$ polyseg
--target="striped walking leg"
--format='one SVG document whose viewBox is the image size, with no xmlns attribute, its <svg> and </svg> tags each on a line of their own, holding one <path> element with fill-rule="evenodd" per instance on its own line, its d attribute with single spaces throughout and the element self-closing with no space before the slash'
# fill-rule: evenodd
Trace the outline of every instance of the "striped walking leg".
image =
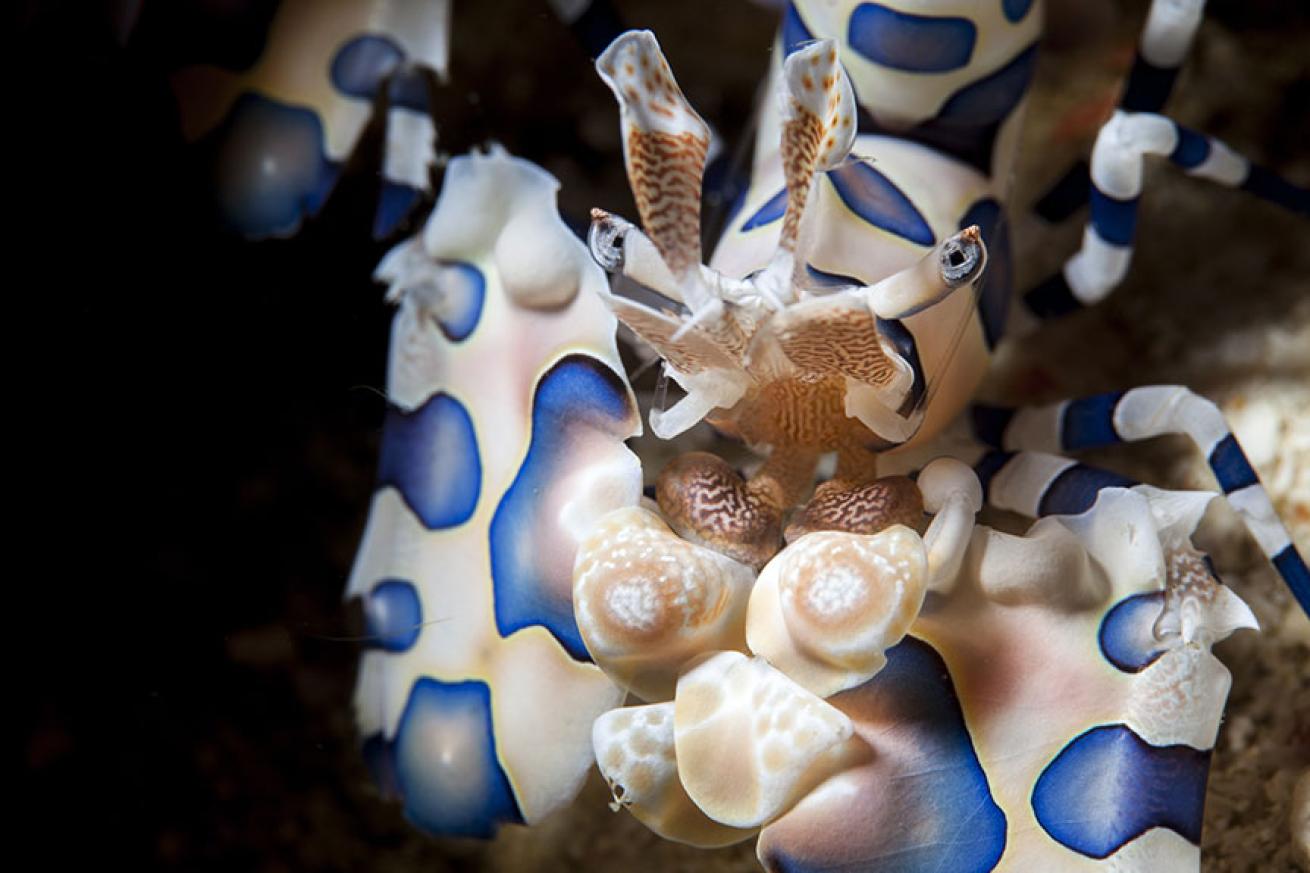
<svg viewBox="0 0 1310 873">
<path fill-rule="evenodd" d="M 1162 115 L 1119 111 L 1102 127 L 1093 150 L 1091 170 L 1091 211 L 1080 250 L 1067 261 L 1062 270 L 1040 283 L 1023 297 L 1027 308 L 1039 318 L 1050 319 L 1099 302 L 1123 281 L 1131 262 L 1145 158 L 1149 155 L 1165 157 L 1189 175 L 1239 189 L 1310 218 L 1310 191 L 1293 185 L 1266 169 L 1254 165 L 1221 142 L 1181 126 Z"/>
<path fill-rule="evenodd" d="M 1138 46 L 1134 62 L 1119 102 L 1119 108 L 1129 112 L 1160 112 L 1170 96 L 1180 68 L 1187 55 L 1204 12 L 1205 0 L 1153 0 Z M 1088 163 L 1080 161 L 1067 171 L 1036 204 L 1035 212 L 1051 223 L 1063 222 L 1088 201 L 1090 180 Z"/>
<path fill-rule="evenodd" d="M 996 466 L 1007 451 L 1067 452 L 1141 440 L 1168 434 L 1187 435 L 1204 454 L 1220 488 L 1305 611 L 1310 615 L 1310 572 L 1277 515 L 1267 493 L 1216 404 L 1181 386 L 1145 386 L 1125 391 L 1092 396 L 1045 406 L 1011 410 L 992 407 L 975 407 L 972 420 L 976 437 L 1000 450 L 979 463 Z M 1065 501 L 1064 497 L 1043 498 L 1054 502 Z M 1057 494 L 1058 478 L 1049 483 Z"/>
</svg>

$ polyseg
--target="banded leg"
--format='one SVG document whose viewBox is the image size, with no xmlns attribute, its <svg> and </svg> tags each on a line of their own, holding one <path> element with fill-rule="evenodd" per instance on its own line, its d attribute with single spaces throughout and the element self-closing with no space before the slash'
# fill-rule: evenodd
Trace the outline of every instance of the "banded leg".
<svg viewBox="0 0 1310 873">
<path fill-rule="evenodd" d="M 1239 189 L 1310 218 L 1310 191 L 1293 185 L 1264 168 L 1256 166 L 1219 141 L 1181 126 L 1160 114 L 1119 112 L 1102 127 L 1093 150 L 1091 174 L 1091 213 L 1080 250 L 1066 262 L 1061 272 L 1045 280 L 1023 297 L 1028 309 L 1040 318 L 1052 318 L 1101 301 L 1123 281 L 1131 261 L 1139 198 L 1142 190 L 1144 161 L 1147 155 L 1166 157 L 1189 175 Z"/>
<path fill-rule="evenodd" d="M 1171 93 L 1179 71 L 1189 51 L 1197 28 L 1203 16 L 1205 0 L 1153 0 L 1138 46 L 1135 60 L 1119 102 L 1119 109 L 1129 112 L 1160 112 Z M 1084 161 L 1079 161 L 1041 198 L 1034 208 L 1038 215 L 1053 224 L 1064 221 L 1089 200 L 1090 166 Z"/>
<path fill-rule="evenodd" d="M 976 406 L 972 414 L 975 433 L 981 440 L 1006 451 L 1026 450 L 1064 452 L 1137 441 L 1168 434 L 1187 435 L 1205 455 L 1221 489 L 1304 610 L 1310 615 L 1310 572 L 1275 511 L 1272 502 L 1216 404 L 1181 386 L 1146 386 L 1126 391 L 1096 395 L 1046 406 L 1012 410 Z M 998 452 L 979 465 L 998 465 Z M 1041 500 L 1064 501 L 1062 495 Z"/>
</svg>

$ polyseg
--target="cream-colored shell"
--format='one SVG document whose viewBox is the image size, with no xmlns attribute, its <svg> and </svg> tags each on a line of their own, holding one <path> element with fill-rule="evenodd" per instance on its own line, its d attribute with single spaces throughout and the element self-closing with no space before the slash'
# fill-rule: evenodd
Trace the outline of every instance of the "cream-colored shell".
<svg viewBox="0 0 1310 873">
<path fill-rule="evenodd" d="M 593 659 L 615 681 L 648 702 L 672 699 L 679 672 L 687 660 L 708 650 L 744 649 L 746 607 L 754 576 L 751 568 L 721 554 L 678 537 L 658 515 L 643 507 L 626 507 L 605 515 L 579 547 L 574 572 L 574 606 L 577 623 Z"/>
<path fill-rule="evenodd" d="M 690 798 L 712 819 L 737 828 L 754 828 L 776 818 L 826 777 L 853 763 L 862 753 L 862 744 L 853 741 L 850 719 L 761 660 L 733 652 L 719 652 L 694 666 L 679 678 L 675 703 L 675 743 L 680 776 Z"/>
<path fill-rule="evenodd" d="M 674 730 L 674 704 L 670 702 L 616 709 L 602 715 L 595 722 L 592 735 L 597 764 L 610 787 L 616 808 L 625 808 L 654 832 L 668 839 L 703 848 L 713 848 L 737 843 L 755 834 L 756 830 L 733 828 L 712 820 L 691 801 L 678 776 Z"/>
<path fill-rule="evenodd" d="M 872 536 L 830 531 L 809 533 L 789 545 L 764 568 L 751 594 L 746 637 L 751 650 L 813 694 L 825 697 L 868 680 L 885 664 L 884 652 L 901 640 L 918 614 L 926 592 L 927 558 L 920 536 L 900 524 Z"/>
</svg>

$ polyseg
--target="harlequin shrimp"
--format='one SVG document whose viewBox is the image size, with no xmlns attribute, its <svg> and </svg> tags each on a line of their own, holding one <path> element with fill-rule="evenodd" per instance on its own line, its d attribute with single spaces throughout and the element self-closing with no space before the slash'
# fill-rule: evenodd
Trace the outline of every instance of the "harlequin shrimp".
<svg viewBox="0 0 1310 873">
<path fill-rule="evenodd" d="M 1007 323 L 1011 286 L 1004 206 L 1042 14 L 1040 2 L 845 2 L 791 3 L 775 48 L 745 191 L 707 265 L 702 258 L 700 188 L 712 140 L 649 31 L 622 33 L 595 62 L 619 102 L 625 160 L 642 227 L 596 208 L 585 248 L 556 215 L 553 178 L 498 151 L 455 159 L 424 233 L 390 252 L 377 271 L 396 303 L 379 485 L 347 594 L 362 599 L 372 645 L 362 661 L 355 710 L 372 770 L 417 825 L 441 835 L 490 836 L 501 823 L 533 823 L 569 801 L 594 762 L 620 806 L 663 837 L 705 848 L 754 839 L 767 870 L 1197 870 L 1207 768 L 1232 678 L 1209 647 L 1257 620 L 1190 539 L 1216 492 L 1160 490 L 1060 454 L 1171 433 L 1189 436 L 1204 453 L 1223 493 L 1304 608 L 1310 608 L 1307 569 L 1216 405 L 1180 386 L 1150 386 L 1017 411 L 968 405 Z M 1079 253 L 1026 300 L 1040 315 L 1099 300 L 1127 271 L 1144 155 L 1161 155 L 1191 173 L 1305 211 L 1306 195 L 1157 112 L 1199 20 L 1201 4 L 1156 1 L 1121 108 L 1103 128 L 1090 162 L 1091 217 Z M 613 338 L 618 321 L 654 350 L 683 396 L 650 411 L 655 436 L 673 440 L 702 421 L 758 457 L 744 474 L 717 453 L 682 453 L 658 472 L 652 494 L 642 495 L 640 461 L 623 445 L 641 426 Z M 1027 517 L 1020 534 L 978 520 L 987 506 Z"/>
</svg>

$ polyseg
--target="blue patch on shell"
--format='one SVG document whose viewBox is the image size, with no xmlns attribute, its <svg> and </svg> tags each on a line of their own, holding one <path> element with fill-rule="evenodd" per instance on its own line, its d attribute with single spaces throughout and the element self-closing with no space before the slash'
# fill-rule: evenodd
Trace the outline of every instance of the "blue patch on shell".
<svg viewBox="0 0 1310 873">
<path fill-rule="evenodd" d="M 993 349 L 1004 333 L 1012 290 L 1011 253 L 1008 224 L 998 202 L 990 197 L 975 202 L 960 220 L 958 227 L 962 230 L 973 225 L 978 225 L 988 254 L 987 266 L 977 304 L 987 346 Z"/>
<path fill-rule="evenodd" d="M 862 3 L 852 12 L 848 22 L 847 41 L 855 52 L 873 62 L 890 68 L 917 73 L 942 73 L 968 66 L 976 42 L 977 28 L 968 18 L 945 16 L 924 16 L 905 13 L 875 3 Z"/>
<path fill-rule="evenodd" d="M 370 34 L 357 36 L 344 43 L 338 50 L 331 61 L 330 76 L 333 86 L 344 95 L 371 102 L 377 94 L 383 83 L 404 61 L 405 52 L 393 39 Z"/>
<path fill-rule="evenodd" d="M 635 412 L 621 378 L 596 358 L 572 354 L 558 361 L 541 379 L 536 388 L 532 414 L 532 436 L 525 460 L 496 510 L 490 526 L 490 550 L 497 629 L 504 638 L 527 626 L 544 626 L 576 661 L 591 661 L 573 615 L 571 578 L 549 578 L 539 561 L 537 536 L 546 510 L 541 499 L 573 455 L 580 430 L 605 433 L 621 440 L 628 435 Z"/>
<path fill-rule="evenodd" d="M 381 733 L 374 733 L 365 738 L 361 745 L 361 753 L 366 767 L 383 797 L 387 799 L 399 799 L 400 794 L 395 769 L 394 747 L 387 741 Z"/>
<path fill-rule="evenodd" d="M 1007 20 L 1012 23 L 1016 23 L 1024 18 L 1030 10 L 1033 4 L 1033 0 L 1002 0 L 1002 11 Z"/>
<path fill-rule="evenodd" d="M 462 403 L 444 393 L 436 393 L 411 412 L 390 406 L 384 426 L 379 465 L 379 487 L 395 487 L 405 502 L 428 530 L 453 527 L 465 522 L 473 515 L 480 493 L 482 467 L 472 420 Z"/>
<path fill-rule="evenodd" d="M 835 819 L 822 837 L 836 850 L 828 856 L 828 846 L 785 845 L 786 816 L 774 836 L 766 826 L 762 839 L 768 855 L 760 857 L 767 869 L 803 873 L 834 870 L 859 870 L 863 873 L 915 873 L 948 870 L 958 873 L 983 873 L 996 867 L 1006 846 L 1007 817 L 994 800 L 987 777 L 977 757 L 947 665 L 928 643 L 909 636 L 887 652 L 887 666 L 867 683 L 834 696 L 828 700 L 858 723 L 885 724 L 898 735 L 912 737 L 922 765 L 902 772 L 892 772 L 888 781 L 866 788 L 890 795 L 887 800 L 906 827 L 875 828 L 857 819 Z M 795 832 L 815 833 L 812 828 L 800 827 Z"/>
<path fill-rule="evenodd" d="M 816 286 L 835 289 L 858 288 L 866 285 L 863 281 L 853 276 L 825 271 L 806 263 L 806 273 Z"/>
<path fill-rule="evenodd" d="M 427 116 L 432 110 L 430 96 L 428 74 L 419 66 L 407 65 L 398 70 L 391 78 L 388 88 L 388 101 L 391 108 L 404 108 Z"/>
<path fill-rule="evenodd" d="M 422 197 L 422 192 L 407 185 L 383 179 L 380 187 L 378 204 L 375 211 L 372 235 L 374 239 L 383 239 L 395 232 L 413 211 Z"/>
<path fill-rule="evenodd" d="M 1036 44 L 1019 53 L 1005 65 L 989 75 L 962 88 L 949 98 L 938 113 L 937 120 L 979 126 L 998 123 L 1008 116 L 1022 99 L 1032 78 L 1036 60 Z"/>
<path fill-rule="evenodd" d="M 1154 635 L 1154 626 L 1163 609 L 1163 592 L 1149 592 L 1128 597 L 1120 601 L 1105 615 L 1098 633 L 1099 644 L 1104 657 L 1122 672 L 1137 673 L 1154 663 L 1165 652 Z"/>
<path fill-rule="evenodd" d="M 908 197 L 890 180 L 867 163 L 854 161 L 826 173 L 843 203 L 853 212 L 871 225 L 923 246 L 935 245 L 935 238 L 929 225 Z"/>
<path fill-rule="evenodd" d="M 782 218 L 785 213 L 788 197 L 785 187 L 771 198 L 743 223 L 741 231 L 745 232 L 774 222 Z"/>
<path fill-rule="evenodd" d="M 783 18 L 781 29 L 782 44 L 784 49 L 785 55 L 789 55 L 814 39 L 812 34 L 802 20 L 794 2 L 789 4 Z"/>
<path fill-rule="evenodd" d="M 325 156 L 323 122 L 311 109 L 284 104 L 249 91 L 238 98 L 223 123 L 205 139 L 205 147 L 211 154 L 222 182 L 216 194 L 224 221 L 235 231 L 250 238 L 290 235 L 298 230 L 304 217 L 318 212 L 339 177 L 340 167 Z"/>
<path fill-rule="evenodd" d="M 516 799 L 497 757 L 488 685 L 480 681 L 448 683 L 424 676 L 415 682 L 391 743 L 376 735 L 365 739 L 365 756 L 384 789 L 390 785 L 402 799 L 405 816 L 419 827 L 436 835 L 491 838 L 501 823 L 525 823 Z"/>
<path fill-rule="evenodd" d="M 911 367 L 913 378 L 911 386 L 903 402 L 897 410 L 897 414 L 906 418 L 921 405 L 926 391 L 926 377 L 917 348 L 917 343 L 912 333 L 901 320 L 877 318 L 876 325 L 879 333 L 891 343 L 900 357 Z"/>
<path fill-rule="evenodd" d="M 1052 838 L 1074 851 L 1093 858 L 1105 858 L 1153 827 L 1166 827 L 1193 843 L 1199 845 L 1210 753 L 1184 745 L 1152 746 L 1123 724 L 1096 726 L 1073 740 L 1045 767 L 1034 788 L 1031 800 L 1036 819 Z"/>
<path fill-rule="evenodd" d="M 455 342 L 462 341 L 472 333 L 478 324 L 485 300 L 486 281 L 483 272 L 472 264 L 459 261 L 442 261 L 441 293 L 450 313 L 448 317 L 437 321 L 445 338 Z"/>
<path fill-rule="evenodd" d="M 418 639 L 423 621 L 421 599 L 415 585 L 408 580 L 389 578 L 380 581 L 368 592 L 363 602 L 365 625 L 368 644 L 390 652 L 402 652 L 411 648 Z"/>
</svg>

